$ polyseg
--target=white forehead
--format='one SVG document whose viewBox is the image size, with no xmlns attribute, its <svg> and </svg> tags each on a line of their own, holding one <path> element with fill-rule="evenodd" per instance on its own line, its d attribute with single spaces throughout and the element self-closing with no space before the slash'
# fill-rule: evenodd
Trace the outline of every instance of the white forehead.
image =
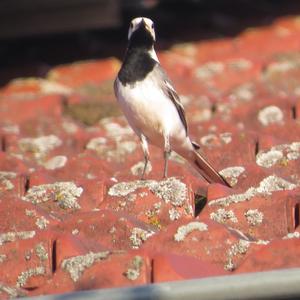
<svg viewBox="0 0 300 300">
<path fill-rule="evenodd" d="M 143 19 L 144 21 L 145 22 L 147 26 L 151 28 L 153 23 L 154 22 L 150 19 L 145 17 L 136 17 L 138 18 L 134 18 L 131 22 L 134 27 L 136 27 Z"/>
<path fill-rule="evenodd" d="M 128 38 L 129 40 L 131 36 L 134 31 L 138 29 L 140 23 L 143 21 L 145 22 L 147 30 L 150 32 L 154 40 L 155 40 L 155 32 L 153 26 L 153 22 L 151 19 L 144 17 L 138 17 L 136 18 L 135 18 L 131 21 L 128 34 Z"/>
</svg>

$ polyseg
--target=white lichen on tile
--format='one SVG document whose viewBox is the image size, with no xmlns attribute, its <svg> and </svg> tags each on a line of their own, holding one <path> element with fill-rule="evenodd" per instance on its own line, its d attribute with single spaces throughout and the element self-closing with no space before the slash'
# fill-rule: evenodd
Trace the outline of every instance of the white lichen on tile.
<svg viewBox="0 0 300 300">
<path fill-rule="evenodd" d="M 44 243 L 40 243 L 35 246 L 35 252 L 39 259 L 42 261 L 48 260 L 49 256 L 48 258 L 48 253 L 45 248 L 43 244 Z"/>
<path fill-rule="evenodd" d="M 0 283 L 0 296 L 2 292 L 9 296 L 9 298 L 25 297 L 26 296 L 25 293 L 17 288 L 6 285 L 2 283 Z M 6 299 L 5 295 L 4 298 L 5 299 Z"/>
<path fill-rule="evenodd" d="M 262 180 L 259 185 L 257 189 L 256 189 L 259 194 L 268 195 L 272 194 L 272 192 L 280 191 L 285 190 L 292 190 L 296 188 L 297 188 L 298 185 L 287 181 L 275 175 L 271 175 Z"/>
<path fill-rule="evenodd" d="M 249 225 L 254 226 L 261 225 L 262 221 L 263 223 L 264 214 L 260 211 L 257 209 L 248 209 L 244 214 L 247 220 L 248 224 L 251 224 Z"/>
<path fill-rule="evenodd" d="M 220 139 L 224 142 L 222 143 L 228 144 L 232 142 L 232 133 L 230 132 L 223 132 L 225 133 L 220 133 L 219 135 Z"/>
<path fill-rule="evenodd" d="M 108 194 L 111 196 L 115 196 L 122 197 L 126 196 L 140 188 L 148 188 L 152 192 L 158 197 L 165 201 L 166 203 L 171 202 L 172 205 L 177 206 L 183 206 L 188 196 L 187 186 L 183 182 L 173 177 L 171 177 L 161 181 L 147 180 L 140 180 L 128 182 L 121 182 L 114 185 L 109 189 Z"/>
<path fill-rule="evenodd" d="M 147 196 L 148 196 L 148 192 L 142 192 L 137 195 L 142 198 L 143 198 Z"/>
<path fill-rule="evenodd" d="M 186 206 L 185 207 L 184 211 L 186 215 L 189 215 L 194 216 L 194 210 L 192 205 L 190 204 Z"/>
<path fill-rule="evenodd" d="M 251 101 L 254 97 L 254 89 L 253 84 L 249 83 L 244 84 L 240 85 L 232 90 L 228 98 L 234 102 L 247 102 Z"/>
<path fill-rule="evenodd" d="M 202 108 L 201 111 L 197 112 L 190 117 L 191 122 L 194 123 L 198 123 L 205 122 L 211 120 L 211 119 L 213 115 L 211 108 Z"/>
<path fill-rule="evenodd" d="M 135 134 L 134 133 L 130 126 L 126 124 L 127 125 L 120 125 L 120 124 L 113 121 L 112 122 L 112 118 L 105 118 L 101 120 L 100 123 L 104 128 L 106 130 L 107 136 L 112 137 L 118 140 L 118 139 L 122 139 L 125 136 L 132 136 Z"/>
<path fill-rule="evenodd" d="M 6 254 L 0 254 L 0 263 L 3 263 L 5 260 L 6 262 L 7 256 Z"/>
<path fill-rule="evenodd" d="M 131 234 L 129 238 L 131 243 L 131 247 L 134 249 L 138 249 L 146 240 L 154 234 L 154 231 L 149 230 L 145 230 L 137 227 L 135 227 L 131 230 Z"/>
<path fill-rule="evenodd" d="M 43 216 L 42 215 L 39 219 L 38 217 L 35 223 L 39 229 L 43 229 L 42 230 L 47 228 L 47 226 L 49 223 L 49 221 Z"/>
<path fill-rule="evenodd" d="M 169 217 L 171 221 L 177 220 L 181 217 L 181 213 L 174 207 L 170 209 L 169 210 Z"/>
<path fill-rule="evenodd" d="M 261 151 L 257 154 L 256 159 L 256 163 L 260 166 L 267 168 L 271 167 L 276 164 L 280 163 L 284 165 L 284 162 L 287 162 L 291 160 L 296 160 L 300 158 L 300 142 L 294 142 L 290 144 L 282 144 L 271 147 L 270 150 Z"/>
<path fill-rule="evenodd" d="M 31 217 L 36 217 L 37 214 L 35 210 L 31 210 L 27 209 L 25 211 L 26 216 Z"/>
<path fill-rule="evenodd" d="M 271 242 L 268 240 L 264 240 L 258 239 L 260 240 L 250 242 L 258 245 L 267 245 Z"/>
<path fill-rule="evenodd" d="M 237 58 L 239 59 L 235 59 L 228 62 L 228 67 L 231 69 L 238 71 L 242 71 L 249 70 L 253 65 L 253 63 L 251 61 L 244 58 Z"/>
<path fill-rule="evenodd" d="M 127 140 L 122 140 L 122 136 L 118 139 L 114 140 L 114 144 L 108 143 L 107 139 L 102 137 L 94 138 L 89 141 L 86 147 L 87 149 L 96 151 L 96 152 L 108 161 L 123 162 L 127 155 L 131 154 L 135 151 L 137 147 L 137 143 L 134 141 L 130 140 L 126 141 Z"/>
<path fill-rule="evenodd" d="M 52 184 L 46 184 L 35 186 L 29 189 L 26 195 L 22 199 L 26 201 L 30 202 L 34 204 L 37 204 L 49 201 L 53 201 L 58 202 L 59 207 L 63 209 L 80 209 L 80 205 L 77 203 L 77 199 L 82 195 L 83 189 L 82 187 L 77 187 L 75 183 L 71 182 L 57 182 Z"/>
<path fill-rule="evenodd" d="M 284 60 L 273 62 L 267 66 L 266 71 L 265 69 L 264 75 L 270 75 L 274 73 L 284 73 L 288 71 L 292 70 L 299 67 L 299 62 L 296 62 L 292 60 L 286 60 L 286 59 Z"/>
<path fill-rule="evenodd" d="M 118 229 L 114 226 L 112 226 L 108 232 L 111 234 L 115 234 L 117 230 Z"/>
<path fill-rule="evenodd" d="M 64 120 L 62 123 L 62 127 L 66 133 L 71 134 L 73 134 L 77 132 L 78 128 L 78 126 L 73 122 L 68 120 Z"/>
<path fill-rule="evenodd" d="M 152 217 L 156 217 L 160 214 L 161 210 L 162 203 L 160 202 L 156 202 L 158 203 L 154 203 L 152 208 L 151 208 L 145 212 L 145 215 L 149 218 L 151 219 Z"/>
<path fill-rule="evenodd" d="M 130 170 L 131 170 L 131 173 L 135 176 L 141 176 L 144 168 L 145 162 L 143 161 L 141 161 L 132 166 Z M 149 160 L 145 171 L 145 173 L 146 175 L 150 173 L 152 170 L 152 166 L 150 161 Z"/>
<path fill-rule="evenodd" d="M 177 179 L 173 177 L 171 177 L 164 180 L 151 185 L 149 188 L 154 194 L 166 202 L 166 203 L 171 202 L 172 205 L 177 206 L 183 206 L 188 196 L 188 192 L 186 184 Z"/>
<path fill-rule="evenodd" d="M 219 146 L 224 144 L 228 144 L 232 142 L 232 133 L 230 132 L 226 132 L 218 134 L 214 133 L 210 133 L 201 137 L 200 142 L 203 145 L 207 147 Z"/>
<path fill-rule="evenodd" d="M 158 212 L 160 212 L 161 206 L 162 208 L 162 203 L 160 202 L 156 202 L 158 203 L 154 203 L 153 208 L 154 206 L 154 209 Z"/>
<path fill-rule="evenodd" d="M 224 62 L 217 62 L 211 61 L 213 62 L 208 62 L 195 70 L 195 74 L 197 78 L 202 79 L 210 79 L 216 75 L 220 74 L 224 71 L 225 67 L 223 63 Z"/>
<path fill-rule="evenodd" d="M 124 272 L 124 276 L 129 279 L 129 280 L 134 281 L 138 279 L 140 275 L 140 272 L 137 270 L 130 268 L 129 268 Z"/>
<path fill-rule="evenodd" d="M 9 242 L 13 242 L 19 239 L 23 240 L 32 238 L 35 236 L 36 232 L 34 231 L 20 231 L 18 232 L 8 232 L 0 234 L 0 245 L 2 245 Z"/>
<path fill-rule="evenodd" d="M 209 134 L 201 137 L 200 142 L 203 145 L 208 147 L 213 145 L 218 142 L 218 138 L 217 135 L 212 133 L 213 134 Z"/>
<path fill-rule="evenodd" d="M 269 168 L 271 167 L 282 160 L 284 156 L 283 155 L 282 151 L 276 150 L 277 149 L 273 149 L 271 150 L 266 152 L 264 151 L 260 151 L 256 156 L 256 163 L 260 166 L 267 168 Z"/>
<path fill-rule="evenodd" d="M 288 233 L 285 237 L 284 235 L 283 239 L 291 239 L 298 238 L 296 239 L 300 238 L 300 232 L 294 231 L 296 232 Z"/>
<path fill-rule="evenodd" d="M 201 231 L 199 232 L 207 231 L 208 229 L 208 225 L 202 222 L 194 221 L 195 222 L 191 222 L 185 225 L 180 226 L 177 230 L 177 231 L 174 235 L 174 240 L 177 242 L 182 242 L 191 232 L 196 231 Z"/>
<path fill-rule="evenodd" d="M 18 144 L 21 151 L 26 152 L 32 152 L 37 160 L 42 158 L 48 153 L 52 150 L 62 145 L 62 140 L 56 136 L 54 135 L 49 135 L 47 136 L 43 136 L 35 138 L 23 138 L 19 140 Z"/>
<path fill-rule="evenodd" d="M 13 134 L 19 134 L 20 132 L 20 130 L 19 125 L 15 124 L 7 123 L 1 126 L 1 128 L 4 133 Z"/>
<path fill-rule="evenodd" d="M 262 109 L 258 112 L 258 119 L 260 123 L 264 126 L 267 126 L 271 124 L 283 124 L 284 115 L 282 111 L 279 107 L 272 105 L 270 106 L 268 106 Z"/>
<path fill-rule="evenodd" d="M 238 179 L 241 174 L 245 172 L 245 168 L 241 166 L 235 166 L 233 167 L 229 167 L 224 169 L 219 172 L 228 182 L 229 180 L 230 185 L 233 186 L 237 184 L 238 183 Z"/>
<path fill-rule="evenodd" d="M 90 252 L 86 255 L 82 255 L 69 258 L 63 260 L 61 266 L 64 271 L 68 272 L 71 278 L 74 282 L 77 282 L 80 278 L 85 270 L 90 267 L 96 262 L 98 262 L 105 259 L 110 255 L 110 251 L 104 251 L 100 252 L 96 252 L 98 253 Z"/>
<path fill-rule="evenodd" d="M 243 201 L 247 201 L 256 196 L 262 196 L 271 195 L 273 192 L 287 190 L 292 190 L 298 187 L 298 185 L 287 181 L 275 175 L 271 175 L 263 179 L 260 183 L 258 187 L 250 187 L 246 192 L 232 195 L 213 200 L 208 203 L 209 206 L 217 205 L 222 206 L 227 206 L 232 203 L 238 203 Z"/>
<path fill-rule="evenodd" d="M 137 255 L 133 258 L 133 259 L 130 264 L 130 267 L 124 272 L 124 276 L 128 279 L 132 281 L 134 281 L 138 279 L 140 275 L 142 266 L 143 266 L 143 259 L 141 256 Z"/>
<path fill-rule="evenodd" d="M 42 79 L 38 78 L 37 80 L 38 80 L 43 94 L 57 94 L 64 95 L 68 96 L 73 93 L 73 89 L 67 86 L 57 82 L 53 80 Z"/>
<path fill-rule="evenodd" d="M 98 151 L 96 150 L 102 147 L 107 143 L 107 139 L 104 137 L 94 137 L 96 138 L 92 138 L 88 143 L 86 147 L 86 148 L 90 150 L 93 150 Z"/>
<path fill-rule="evenodd" d="M 73 234 L 71 235 L 78 235 L 79 234 L 79 230 L 76 228 L 74 229 L 73 229 L 71 233 Z"/>
<path fill-rule="evenodd" d="M 47 170 L 53 170 L 58 169 L 64 167 L 67 162 L 67 157 L 62 155 L 57 155 L 59 156 L 54 156 L 54 157 L 46 161 L 43 165 Z"/>
<path fill-rule="evenodd" d="M 237 243 L 233 244 L 229 250 L 228 251 L 227 255 L 227 260 L 224 266 L 224 269 L 228 271 L 232 271 L 236 268 L 236 264 L 234 262 L 234 257 L 238 255 L 245 255 L 248 250 L 250 246 L 250 242 L 245 240 L 240 239 Z"/>
<path fill-rule="evenodd" d="M 155 181 L 150 180 L 146 180 L 142 181 L 143 180 L 139 180 L 137 181 L 125 182 L 121 182 L 117 183 L 110 187 L 109 191 L 108 189 L 108 194 L 111 196 L 123 197 L 128 195 L 131 193 L 135 192 L 137 189 L 145 187 Z"/>
<path fill-rule="evenodd" d="M 127 201 L 132 202 L 136 201 L 137 197 L 137 194 L 131 193 L 133 194 L 129 194 L 126 198 Z"/>
<path fill-rule="evenodd" d="M 210 216 L 211 219 L 217 222 L 225 224 L 226 223 L 229 221 L 235 223 L 239 222 L 233 211 L 231 210 L 226 210 L 222 208 L 221 208 L 216 211 L 211 213 Z"/>
<path fill-rule="evenodd" d="M 175 45 L 171 47 L 172 55 L 170 55 L 170 59 L 172 60 L 174 59 L 174 55 L 179 59 L 184 61 L 185 65 L 189 66 L 193 66 L 195 62 L 194 63 L 194 58 L 198 53 L 198 49 L 195 43 L 191 42 L 179 42 L 178 40 L 178 42 L 174 44 Z"/>
<path fill-rule="evenodd" d="M 32 268 L 31 268 L 23 272 L 18 276 L 16 284 L 17 287 L 22 287 L 26 285 L 28 279 L 32 277 L 44 275 L 46 274 L 46 271 L 44 266 L 38 266 L 40 267 Z"/>
<path fill-rule="evenodd" d="M 0 191 L 3 190 L 12 190 L 14 187 L 14 185 L 11 180 L 16 178 L 17 176 L 18 175 L 14 172 L 6 171 L 0 171 Z"/>
</svg>

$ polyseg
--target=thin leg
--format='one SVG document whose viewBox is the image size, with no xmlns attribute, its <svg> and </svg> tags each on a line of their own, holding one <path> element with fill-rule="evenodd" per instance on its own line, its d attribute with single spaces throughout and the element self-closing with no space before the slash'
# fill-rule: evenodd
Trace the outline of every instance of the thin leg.
<svg viewBox="0 0 300 300">
<path fill-rule="evenodd" d="M 171 152 L 171 149 L 169 141 L 169 136 L 164 136 L 165 145 L 164 146 L 164 173 L 163 177 L 166 178 L 167 178 L 168 168 L 168 160 L 170 156 Z"/>
<path fill-rule="evenodd" d="M 145 174 L 149 160 L 149 156 L 148 145 L 146 137 L 143 135 L 141 135 L 141 145 L 143 150 L 144 156 L 144 161 L 145 161 L 143 170 L 141 178 L 143 181 L 145 178 Z"/>
</svg>

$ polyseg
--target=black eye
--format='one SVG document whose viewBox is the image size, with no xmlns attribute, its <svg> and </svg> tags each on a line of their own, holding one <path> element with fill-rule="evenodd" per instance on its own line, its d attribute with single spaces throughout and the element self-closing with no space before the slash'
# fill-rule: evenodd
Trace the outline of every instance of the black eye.
<svg viewBox="0 0 300 300">
<path fill-rule="evenodd" d="M 152 22 L 151 28 L 154 29 L 154 24 Z"/>
<path fill-rule="evenodd" d="M 132 30 L 133 26 L 133 23 L 130 23 L 130 27 Z"/>
</svg>

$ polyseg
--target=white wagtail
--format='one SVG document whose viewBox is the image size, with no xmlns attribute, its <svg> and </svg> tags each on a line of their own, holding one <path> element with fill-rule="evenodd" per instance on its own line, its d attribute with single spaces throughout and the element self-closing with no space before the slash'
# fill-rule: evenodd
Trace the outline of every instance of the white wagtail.
<svg viewBox="0 0 300 300">
<path fill-rule="evenodd" d="M 141 17 L 131 20 L 128 36 L 129 42 L 123 63 L 114 84 L 115 94 L 129 124 L 140 139 L 142 147 L 144 153 L 145 163 L 142 175 L 143 180 L 149 159 L 148 142 L 163 149 L 165 162 L 164 167 L 164 177 L 167 177 L 168 159 L 172 150 L 183 157 L 196 168 L 201 175 L 210 183 L 219 183 L 229 185 L 224 179 L 197 151 L 200 147 L 189 138 L 187 124 L 184 109 L 176 92 L 170 80 L 160 64 L 154 49 L 155 35 L 154 24 L 149 18 Z"/>
</svg>

